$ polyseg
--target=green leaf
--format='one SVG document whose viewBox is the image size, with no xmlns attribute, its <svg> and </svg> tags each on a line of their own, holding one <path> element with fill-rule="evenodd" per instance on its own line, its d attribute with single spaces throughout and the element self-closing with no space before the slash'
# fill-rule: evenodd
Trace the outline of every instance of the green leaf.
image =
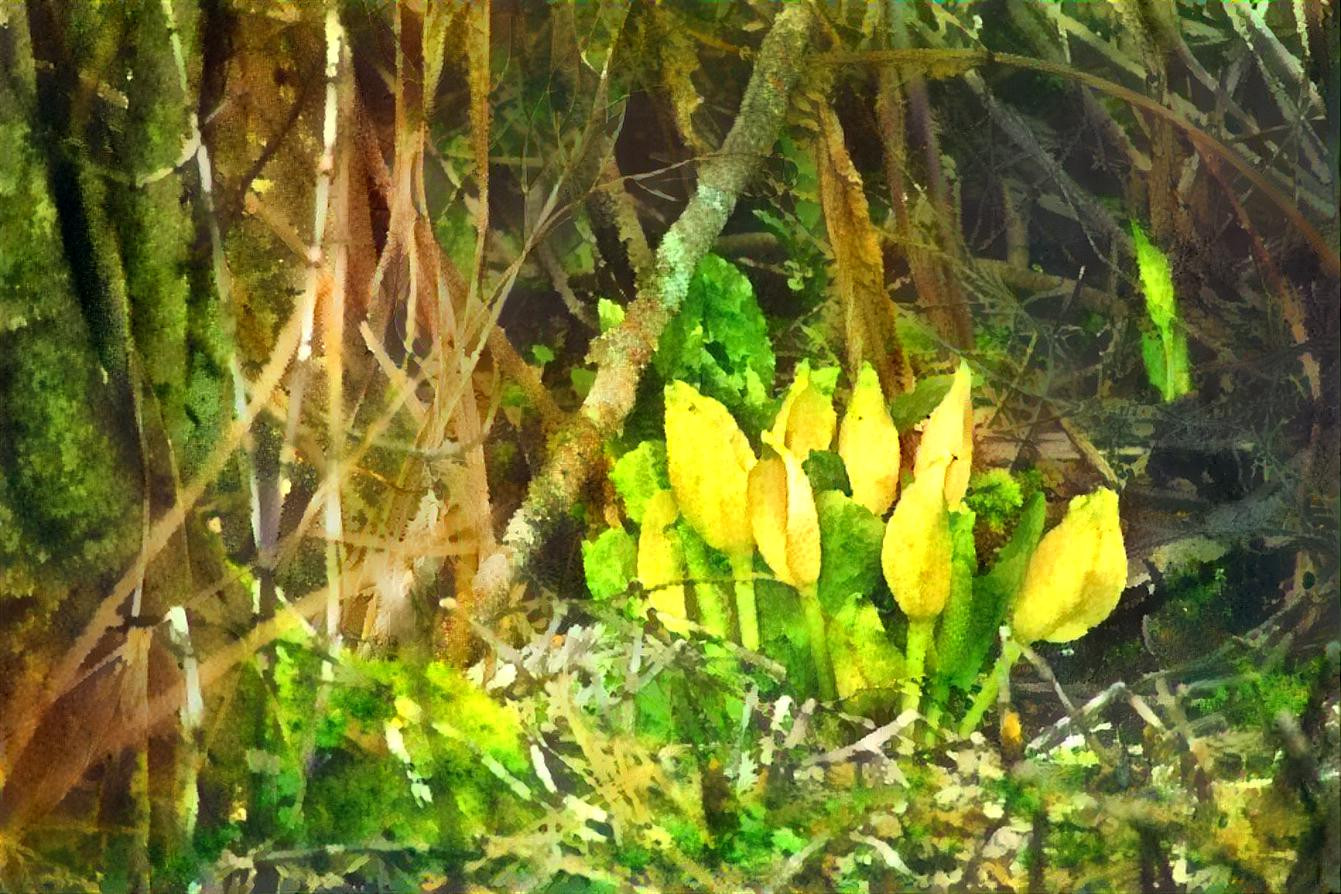
<svg viewBox="0 0 1341 894">
<path fill-rule="evenodd" d="M 592 597 L 599 600 L 608 599 L 627 590 L 630 582 L 636 575 L 636 562 L 637 548 L 635 539 L 621 528 L 611 528 L 604 531 L 593 541 L 587 541 L 582 544 L 582 553 L 585 578 Z"/>
<path fill-rule="evenodd" d="M 771 416 L 770 394 L 775 375 L 775 359 L 766 324 L 750 282 L 740 270 L 719 256 L 709 254 L 700 262 L 691 281 L 682 308 L 664 330 L 652 364 L 664 380 L 678 379 L 694 385 L 703 393 L 724 403 L 748 429 L 761 430 Z"/>
<path fill-rule="evenodd" d="M 665 442 L 658 440 L 647 440 L 639 443 L 634 449 L 627 452 L 614 463 L 610 473 L 611 482 L 624 502 L 628 516 L 637 523 L 641 523 L 647 500 L 658 491 L 669 489 Z"/>
<path fill-rule="evenodd" d="M 1147 310 L 1150 319 L 1157 329 L 1164 331 L 1170 327 L 1176 318 L 1176 305 L 1171 267 L 1167 256 L 1150 241 L 1138 223 L 1132 220 L 1131 229 L 1136 251 L 1136 258 Z"/>
<path fill-rule="evenodd" d="M 818 389 L 825 397 L 833 398 L 841 371 L 839 366 L 824 366 L 809 370 L 810 383 Z"/>
<path fill-rule="evenodd" d="M 1150 241 L 1137 222 L 1132 220 L 1131 229 L 1136 251 L 1136 258 L 1148 317 L 1155 330 L 1142 332 L 1142 355 L 1150 382 L 1160 393 L 1164 402 L 1171 402 L 1191 391 L 1190 368 L 1186 338 L 1178 318 L 1171 266 L 1168 257 Z"/>
<path fill-rule="evenodd" d="M 1186 337 L 1180 329 L 1173 329 L 1166 333 L 1145 331 L 1141 333 L 1142 356 L 1149 381 L 1158 391 L 1165 402 L 1172 402 L 1190 391 L 1190 362 L 1187 355 Z"/>
<path fill-rule="evenodd" d="M 861 712 L 874 708 L 879 700 L 887 699 L 902 679 L 904 670 L 903 655 L 890 640 L 875 605 L 859 594 L 853 593 L 830 619 L 828 626 L 828 642 L 839 695 L 845 699 L 856 697 L 858 702 L 850 707 Z"/>
<path fill-rule="evenodd" d="M 973 475 L 965 501 L 967 505 L 991 532 L 1001 533 L 1008 522 L 1024 504 L 1024 493 L 1021 483 L 1005 468 L 995 468 Z"/>
<path fill-rule="evenodd" d="M 829 490 L 819 494 L 816 502 L 821 534 L 822 565 L 817 587 L 819 600 L 826 614 L 832 616 L 854 594 L 869 596 L 882 585 L 881 550 L 884 534 L 884 524 L 870 511 L 839 491 Z"/>
<path fill-rule="evenodd" d="M 597 312 L 600 331 L 604 333 L 623 322 L 625 315 L 624 307 L 607 298 L 601 297 L 597 303 Z"/>
<path fill-rule="evenodd" d="M 535 363 L 542 367 L 553 361 L 556 355 L 551 347 L 543 344 L 533 344 L 530 349 L 531 356 Z"/>
<path fill-rule="evenodd" d="M 949 390 L 953 382 L 953 375 L 942 375 L 929 377 L 919 380 L 912 391 L 895 397 L 890 405 L 890 414 L 899 433 L 907 431 L 930 414 L 941 402 Z"/>
<path fill-rule="evenodd" d="M 951 513 L 952 563 L 950 595 L 939 619 L 936 643 L 935 675 L 943 679 L 958 678 L 966 660 L 970 659 L 969 639 L 972 634 L 974 603 L 973 585 L 977 567 L 974 533 L 975 513 L 971 510 Z"/>
<path fill-rule="evenodd" d="M 810 481 L 814 492 L 819 493 L 824 491 L 833 490 L 841 492 L 847 496 L 851 496 L 851 487 L 842 458 L 833 451 L 812 450 L 803 463 L 803 469 Z"/>
<path fill-rule="evenodd" d="M 756 598 L 759 609 L 760 638 L 763 652 L 786 667 L 788 689 L 798 693 L 818 693 L 818 678 L 813 663 L 810 643 L 800 596 L 795 589 L 773 580 L 762 578 L 755 581 Z"/>
<path fill-rule="evenodd" d="M 596 371 L 583 367 L 573 367 L 570 371 L 570 380 L 575 393 L 580 400 L 585 399 L 595 381 Z"/>
<path fill-rule="evenodd" d="M 1034 493 L 1024 507 L 1012 537 L 999 551 L 993 569 L 973 582 L 973 609 L 964 654 L 959 663 L 957 673 L 950 682 L 964 691 L 971 689 L 984 661 L 998 640 L 998 631 L 1022 583 L 1029 561 L 1042 535 L 1046 513 L 1045 497 L 1041 491 Z"/>
</svg>

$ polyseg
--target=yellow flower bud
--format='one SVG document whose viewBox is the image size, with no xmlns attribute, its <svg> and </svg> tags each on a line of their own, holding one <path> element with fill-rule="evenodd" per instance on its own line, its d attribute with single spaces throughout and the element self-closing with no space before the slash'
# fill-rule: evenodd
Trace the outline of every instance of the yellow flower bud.
<svg viewBox="0 0 1341 894">
<path fill-rule="evenodd" d="M 919 475 L 906 487 L 887 524 L 882 547 L 882 569 L 895 599 L 905 614 L 913 621 L 930 619 L 939 615 L 950 595 L 952 548 L 949 516 L 944 494 L 946 466 L 943 462 L 932 466 Z"/>
<path fill-rule="evenodd" d="M 748 475 L 756 460 L 748 441 L 725 406 L 713 399 L 700 394 L 693 386 L 677 381 L 667 385 L 665 423 L 669 479 L 677 502 L 684 516 L 709 545 L 728 554 L 753 552 L 753 536 L 749 520 L 747 488 Z"/>
<path fill-rule="evenodd" d="M 779 456 L 761 459 L 751 471 L 749 478 L 750 517 L 755 541 L 765 561 L 779 579 L 799 589 L 808 589 L 817 582 L 821 563 L 819 522 L 812 489 L 800 462 L 794 454 L 776 441 L 771 433 L 764 433 L 764 440 Z"/>
<path fill-rule="evenodd" d="M 961 361 L 949 391 L 927 420 L 923 430 L 914 465 L 914 478 L 920 477 L 924 471 L 937 463 L 946 463 L 945 498 L 950 507 L 958 506 L 966 493 L 971 470 L 973 423 L 971 392 L 972 377 L 967 363 Z"/>
<path fill-rule="evenodd" d="M 1077 639 L 1109 616 L 1118 603 L 1127 579 L 1127 559 L 1119 522 L 1118 497 L 1113 490 L 1102 488 L 1091 494 L 1072 499 L 1063 520 L 1043 537 L 1030 560 L 1013 613 L 1012 630 L 1015 637 L 1025 643 L 1041 640 L 1060 643 Z"/>
<path fill-rule="evenodd" d="M 868 509 L 881 518 L 892 504 L 897 493 L 900 456 L 898 433 L 888 411 L 878 377 L 873 367 L 867 362 L 861 370 L 839 430 L 838 451 L 844 463 L 851 486 L 854 500 Z"/>
<path fill-rule="evenodd" d="M 640 582 L 648 591 L 649 607 L 656 610 L 661 621 L 669 630 L 682 633 L 687 632 L 686 620 L 688 615 L 683 581 L 686 575 L 682 549 L 674 532 L 667 530 L 680 514 L 671 491 L 661 490 L 646 501 L 638 544 L 637 559 L 637 575 Z"/>
<path fill-rule="evenodd" d="M 812 450 L 827 450 L 832 442 L 837 422 L 831 398 L 827 397 L 811 382 L 809 364 L 803 361 L 797 368 L 795 376 L 772 427 L 774 441 L 784 446 L 802 461 L 808 458 Z"/>
</svg>

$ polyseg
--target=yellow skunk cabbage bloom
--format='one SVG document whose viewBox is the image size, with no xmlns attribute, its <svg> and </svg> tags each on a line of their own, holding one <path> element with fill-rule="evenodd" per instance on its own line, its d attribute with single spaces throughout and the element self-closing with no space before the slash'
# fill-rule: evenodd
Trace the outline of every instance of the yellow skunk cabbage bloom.
<svg viewBox="0 0 1341 894">
<path fill-rule="evenodd" d="M 813 450 L 827 451 L 833 439 L 837 421 L 831 398 L 823 394 L 811 381 L 809 363 L 803 362 L 797 367 L 795 376 L 772 427 L 772 436 L 777 444 L 784 446 L 803 462 Z"/>
<path fill-rule="evenodd" d="M 821 545 L 818 515 L 812 488 L 798 457 L 771 432 L 764 432 L 762 438 L 778 455 L 759 461 L 751 471 L 749 481 L 751 523 L 759 551 L 776 576 L 799 591 L 812 660 L 818 679 L 821 698 L 828 700 L 836 697 L 837 691 L 827 643 L 826 623 L 817 592 L 817 584 L 821 567 Z"/>
<path fill-rule="evenodd" d="M 933 619 L 940 614 L 950 594 L 952 546 L 948 511 L 944 493 L 946 466 L 942 461 L 923 471 L 906 487 L 887 524 L 882 547 L 882 569 L 895 599 L 905 614 L 913 621 Z"/>
<path fill-rule="evenodd" d="M 674 381 L 665 390 L 665 426 L 669 477 L 676 501 L 687 520 L 709 545 L 730 555 L 753 552 L 753 538 L 748 507 L 748 475 L 756 460 L 748 441 L 725 406 L 683 382 Z"/>
<path fill-rule="evenodd" d="M 914 465 L 914 478 L 922 477 L 924 471 L 938 463 L 946 463 L 945 486 L 945 498 L 948 506 L 957 507 L 966 493 L 971 470 L 973 423 L 971 392 L 972 376 L 967 364 L 961 360 L 949 391 L 927 420 L 923 430 Z"/>
<path fill-rule="evenodd" d="M 654 494 L 646 503 L 638 542 L 636 570 L 639 582 L 648 590 L 649 607 L 655 609 L 661 622 L 670 630 L 681 633 L 687 632 L 686 620 L 688 616 L 685 589 L 682 583 L 686 575 L 682 549 L 675 534 L 666 530 L 680 515 L 671 491 L 662 490 Z"/>
<path fill-rule="evenodd" d="M 819 523 L 812 488 L 799 460 L 791 451 L 777 442 L 772 433 L 765 432 L 762 439 L 777 452 L 779 456 L 761 459 L 750 472 L 749 481 L 750 516 L 755 542 L 765 561 L 779 579 L 798 589 L 810 589 L 819 578 L 821 557 Z"/>
<path fill-rule="evenodd" d="M 844 463 L 851 486 L 853 499 L 879 517 L 883 516 L 892 504 L 897 493 L 900 456 L 898 433 L 887 408 L 877 374 L 869 363 L 864 363 L 855 386 L 838 433 L 838 452 Z"/>
<path fill-rule="evenodd" d="M 1109 616 L 1118 603 L 1127 579 L 1127 559 L 1119 522 L 1118 497 L 1113 490 L 1102 488 L 1091 494 L 1072 499 L 1063 520 L 1043 537 L 1031 558 L 1012 614 L 1012 634 L 1024 644 L 1040 640 L 1060 643 L 1077 639 Z"/>
</svg>

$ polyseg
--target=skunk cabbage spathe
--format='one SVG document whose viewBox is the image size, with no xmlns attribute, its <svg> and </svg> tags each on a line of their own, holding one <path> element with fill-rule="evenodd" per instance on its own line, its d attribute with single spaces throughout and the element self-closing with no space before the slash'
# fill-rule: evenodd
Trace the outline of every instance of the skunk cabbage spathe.
<svg viewBox="0 0 1341 894">
<path fill-rule="evenodd" d="M 683 382 L 675 381 L 666 387 L 665 426 L 668 474 L 676 502 L 688 522 L 708 544 L 730 555 L 753 550 L 753 536 L 748 508 L 748 475 L 757 460 L 747 439 L 726 407 Z"/>
<path fill-rule="evenodd" d="M 1024 644 L 1040 640 L 1061 643 L 1077 639 L 1109 616 L 1117 605 L 1127 580 L 1127 560 L 1119 519 L 1117 494 L 1106 487 L 1071 500 L 1064 519 L 1043 537 L 1031 558 L 1012 614 L 1012 634 Z"/>
<path fill-rule="evenodd" d="M 827 451 L 834 437 L 837 420 L 831 398 L 823 393 L 812 381 L 808 362 L 802 361 L 797 367 L 795 376 L 772 426 L 771 433 L 775 442 L 787 448 L 803 463 L 814 450 Z"/>
<path fill-rule="evenodd" d="M 967 491 L 972 462 L 972 431 L 973 419 L 971 393 L 972 375 L 966 362 L 961 361 L 948 392 L 930 416 L 924 426 L 914 465 L 914 479 L 922 477 L 925 471 L 937 463 L 945 463 L 945 500 L 950 508 L 958 507 Z"/>
<path fill-rule="evenodd" d="M 948 509 L 944 494 L 946 465 L 938 463 L 923 471 L 904 490 L 887 524 L 881 556 L 884 575 L 899 606 L 911 620 L 930 620 L 939 615 L 950 595 L 952 546 Z"/>
<path fill-rule="evenodd" d="M 851 486 L 853 499 L 871 511 L 876 517 L 882 517 L 892 504 L 897 493 L 900 456 L 898 433 L 887 407 L 877 374 L 868 362 L 862 366 L 839 430 L 838 451 L 843 461 Z"/>
</svg>

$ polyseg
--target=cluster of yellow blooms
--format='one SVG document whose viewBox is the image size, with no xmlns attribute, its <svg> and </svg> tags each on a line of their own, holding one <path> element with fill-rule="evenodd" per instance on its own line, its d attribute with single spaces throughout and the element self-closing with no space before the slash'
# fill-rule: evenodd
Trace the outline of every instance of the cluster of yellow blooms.
<svg viewBox="0 0 1341 894">
<path fill-rule="evenodd" d="M 882 571 L 899 606 L 909 619 L 904 707 L 916 707 L 927 644 L 951 593 L 952 545 L 949 514 L 962 508 L 972 464 L 973 430 L 970 370 L 962 362 L 946 395 L 924 423 L 910 481 L 900 497 L 900 439 L 875 372 L 867 365 L 859 374 L 840 425 L 831 401 L 801 366 L 770 429 L 761 435 L 766 455 L 758 458 L 727 408 L 684 382 L 671 382 L 666 389 L 665 427 L 670 491 L 661 491 L 647 505 L 638 546 L 637 573 L 659 615 L 670 629 L 682 629 L 686 615 L 683 556 L 666 530 L 681 514 L 706 542 L 730 557 L 736 584 L 735 612 L 741 645 L 756 650 L 760 642 L 751 567 L 756 548 L 776 577 L 800 592 L 822 695 L 834 697 L 834 679 L 825 644 L 825 622 L 816 591 L 821 565 L 820 525 L 813 490 L 802 464 L 812 451 L 829 450 L 835 438 L 856 501 L 882 519 L 889 510 L 881 557 Z M 1118 603 L 1127 575 L 1116 493 L 1104 488 L 1072 501 L 1064 519 L 1042 539 L 1028 566 L 1010 618 L 1013 635 L 1019 642 L 1074 640 L 1107 617 Z M 731 634 L 727 607 L 699 597 L 699 620 L 707 629 L 724 637 Z"/>
</svg>

